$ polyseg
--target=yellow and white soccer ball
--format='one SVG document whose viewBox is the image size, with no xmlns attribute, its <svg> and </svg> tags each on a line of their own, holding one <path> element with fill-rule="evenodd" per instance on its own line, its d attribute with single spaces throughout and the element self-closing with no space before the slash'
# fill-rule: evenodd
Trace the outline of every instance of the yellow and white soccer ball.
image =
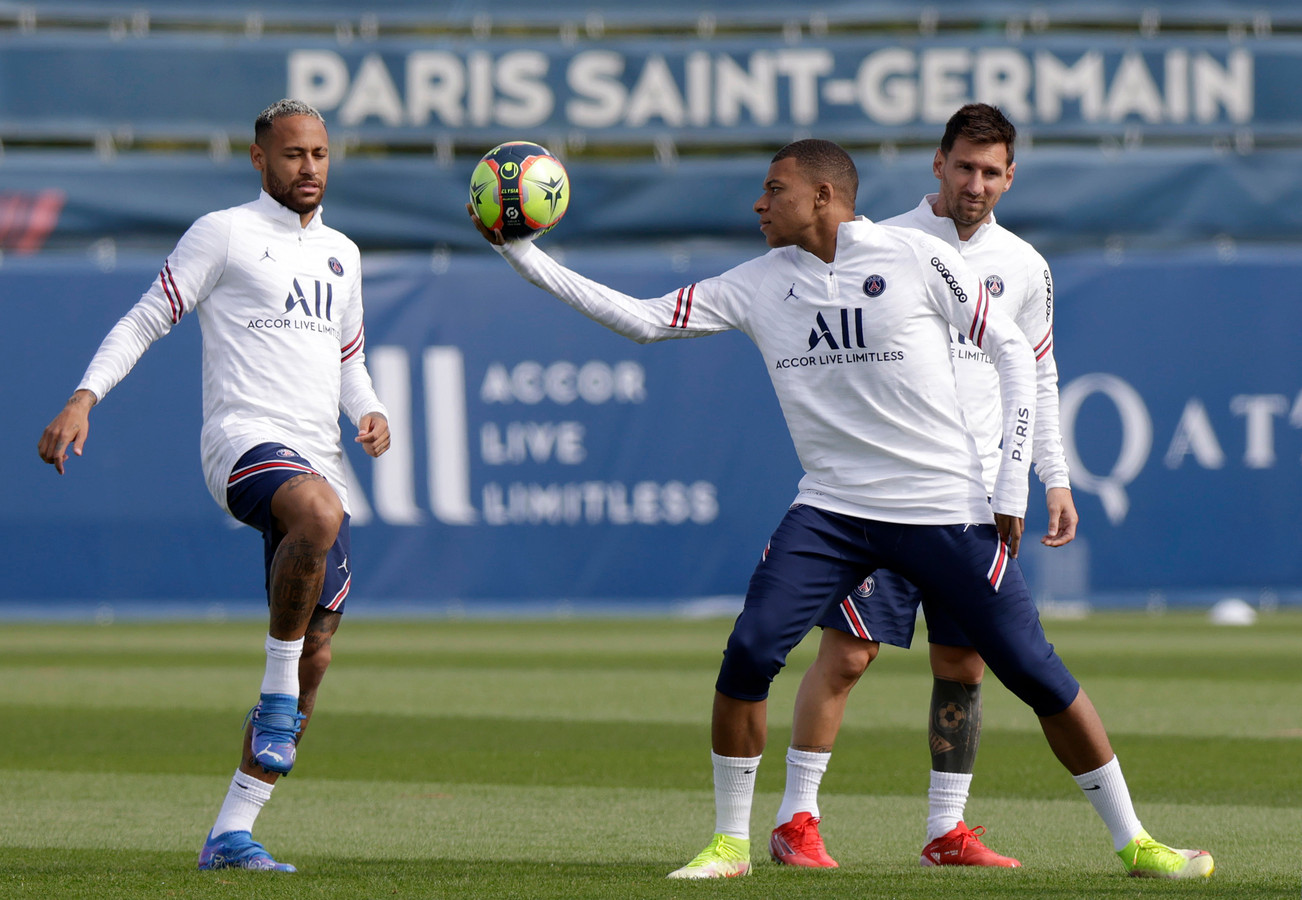
<svg viewBox="0 0 1302 900">
<path fill-rule="evenodd" d="M 476 214 L 488 229 L 499 229 L 505 239 L 512 240 L 534 236 L 547 232 L 561 220 L 568 208 L 570 189 L 567 172 L 558 159 L 540 144 L 514 140 L 495 147 L 482 157 L 473 172 L 470 183 L 470 201 Z"/>
</svg>

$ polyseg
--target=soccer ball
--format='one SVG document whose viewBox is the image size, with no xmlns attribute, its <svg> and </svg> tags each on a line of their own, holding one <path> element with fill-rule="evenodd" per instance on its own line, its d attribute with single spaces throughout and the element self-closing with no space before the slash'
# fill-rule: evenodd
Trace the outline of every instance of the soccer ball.
<svg viewBox="0 0 1302 900">
<path fill-rule="evenodd" d="M 476 214 L 488 229 L 500 229 L 504 239 L 513 240 L 543 234 L 556 225 L 566 213 L 569 200 L 569 179 L 564 167 L 547 149 L 535 143 L 517 141 L 500 144 L 483 156 L 472 173 L 470 184 L 470 201 Z"/>
</svg>

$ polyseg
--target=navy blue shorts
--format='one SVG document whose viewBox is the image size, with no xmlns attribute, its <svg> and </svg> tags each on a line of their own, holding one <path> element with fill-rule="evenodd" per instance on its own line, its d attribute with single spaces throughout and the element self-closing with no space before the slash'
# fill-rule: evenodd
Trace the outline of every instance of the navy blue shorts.
<svg viewBox="0 0 1302 900">
<path fill-rule="evenodd" d="M 716 687 L 721 694 L 743 700 L 765 700 L 772 680 L 783 666 L 790 650 L 864 579 L 864 574 L 886 567 L 906 578 L 959 627 L 998 679 L 1042 717 L 1062 712 L 1076 697 L 1080 687 L 1047 640 L 1035 606 L 1015 559 L 1010 557 L 993 524 L 915 525 L 878 522 L 797 505 L 790 508 L 773 534 L 763 559 L 752 576 L 744 605 L 730 635 Z"/>
<path fill-rule="evenodd" d="M 930 643 L 962 647 L 972 646 L 959 626 L 943 612 L 943 606 L 929 601 L 923 591 L 896 572 L 881 567 L 865 579 L 817 623 L 820 627 L 837 629 L 865 640 L 876 641 L 904 648 L 911 647 L 918 607 L 923 608 Z"/>
<path fill-rule="evenodd" d="M 228 480 L 227 502 L 232 515 L 238 520 L 260 531 L 264 541 L 265 587 L 269 594 L 271 565 L 277 548 L 285 533 L 276 528 L 270 502 L 276 490 L 287 481 L 301 474 L 318 474 L 308 461 L 293 450 L 279 443 L 264 443 L 258 445 L 239 458 Z M 351 585 L 349 515 L 345 515 L 336 539 L 328 554 L 324 585 L 317 605 L 342 614 Z"/>
</svg>

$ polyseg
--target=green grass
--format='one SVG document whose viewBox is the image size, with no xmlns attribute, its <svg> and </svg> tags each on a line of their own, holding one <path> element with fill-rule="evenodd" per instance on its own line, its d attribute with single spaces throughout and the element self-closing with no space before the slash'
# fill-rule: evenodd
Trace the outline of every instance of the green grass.
<svg viewBox="0 0 1302 900">
<path fill-rule="evenodd" d="M 1109 614 L 1048 624 L 1048 632 L 1103 714 L 1145 825 L 1161 840 L 1213 850 L 1218 871 L 1207 883 L 1153 883 L 1126 878 L 1092 809 L 1046 748 L 1031 713 L 994 682 L 986 686 L 983 742 L 968 819 L 986 826 L 991 845 L 1024 861 L 1020 871 L 924 870 L 919 867 L 928 765 L 923 724 L 930 687 L 925 652 L 884 651 L 854 695 L 823 791 L 824 835 L 843 868 L 833 872 L 788 870 L 767 863 L 764 845 L 780 795 L 793 692 L 815 644 L 806 640 L 776 683 L 770 707 L 770 742 L 755 798 L 753 875 L 723 884 L 669 882 L 663 877 L 702 847 L 713 826 L 707 716 L 728 621 L 348 621 L 335 641 L 335 659 L 295 773 L 278 786 L 255 831 L 275 854 L 299 866 L 298 876 L 195 871 L 194 859 L 236 765 L 241 724 L 260 675 L 263 625 L 259 622 L 3 626 L 0 636 L 0 898 L 529 898 L 954 898 L 1297 898 L 1302 891 L 1302 721 L 1302 613 L 1268 615 L 1254 628 L 1216 628 L 1194 615 Z"/>
</svg>

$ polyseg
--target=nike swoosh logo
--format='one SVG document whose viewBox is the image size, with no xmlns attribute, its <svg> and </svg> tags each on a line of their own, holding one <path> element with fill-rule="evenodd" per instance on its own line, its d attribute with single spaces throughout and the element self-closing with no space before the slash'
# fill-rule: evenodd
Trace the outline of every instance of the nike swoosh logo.
<svg viewBox="0 0 1302 900">
<path fill-rule="evenodd" d="M 1094 785 L 1092 786 L 1084 787 L 1083 790 L 1088 791 L 1095 791 L 1101 789 L 1101 785 Z"/>
</svg>

